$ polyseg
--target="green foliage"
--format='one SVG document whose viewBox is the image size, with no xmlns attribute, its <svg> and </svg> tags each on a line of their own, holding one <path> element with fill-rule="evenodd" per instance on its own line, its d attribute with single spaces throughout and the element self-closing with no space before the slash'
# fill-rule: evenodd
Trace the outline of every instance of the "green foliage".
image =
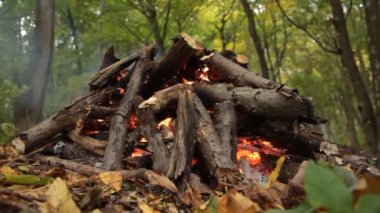
<svg viewBox="0 0 380 213">
<path fill-rule="evenodd" d="M 305 190 L 306 198 L 304 202 L 300 204 L 297 208 L 288 210 L 271 210 L 267 213 L 297 213 L 314 212 L 314 210 L 322 208 L 327 210 L 330 213 L 344 213 L 375 212 L 380 212 L 380 195 L 367 195 L 361 196 L 355 205 L 353 205 L 353 197 L 352 192 L 357 180 L 352 173 L 342 168 L 324 164 L 325 163 L 314 163 L 310 161 L 306 169 L 305 176 Z"/>
</svg>

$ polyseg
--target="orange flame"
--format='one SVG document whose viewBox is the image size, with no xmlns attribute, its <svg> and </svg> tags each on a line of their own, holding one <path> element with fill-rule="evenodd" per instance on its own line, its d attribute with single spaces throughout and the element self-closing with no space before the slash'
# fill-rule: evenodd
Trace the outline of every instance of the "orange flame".
<svg viewBox="0 0 380 213">
<path fill-rule="evenodd" d="M 237 159 L 239 162 L 241 158 L 246 158 L 250 165 L 253 166 L 259 165 L 261 162 L 261 157 L 259 153 L 257 152 L 252 152 L 248 150 L 246 150 L 240 149 L 242 150 L 238 150 L 237 155 Z"/>
<path fill-rule="evenodd" d="M 129 128 L 132 129 L 136 129 L 138 127 L 139 123 L 138 116 L 137 118 L 136 114 L 132 114 L 129 120 L 128 125 L 129 123 Z"/>
<path fill-rule="evenodd" d="M 173 118 L 169 117 L 161 121 L 157 124 L 157 129 L 159 129 L 163 126 L 170 127 L 172 126 Z"/>
<path fill-rule="evenodd" d="M 182 82 L 185 84 L 191 85 L 195 83 L 196 82 L 192 81 L 186 79 L 182 77 Z"/>
</svg>

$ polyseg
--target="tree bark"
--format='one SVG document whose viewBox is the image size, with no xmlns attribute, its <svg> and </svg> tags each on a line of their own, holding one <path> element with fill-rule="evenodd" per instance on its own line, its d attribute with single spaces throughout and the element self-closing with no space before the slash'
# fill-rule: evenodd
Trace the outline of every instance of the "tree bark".
<svg viewBox="0 0 380 213">
<path fill-rule="evenodd" d="M 45 99 L 46 90 L 51 70 L 50 70 L 52 62 L 54 45 L 54 32 L 55 10 L 55 0 L 38 0 L 36 3 L 36 17 L 34 34 L 31 40 L 30 55 L 29 64 L 25 75 L 24 83 L 29 87 L 29 91 L 25 94 L 21 95 L 16 101 L 14 115 L 14 120 L 17 127 L 22 130 L 40 121 L 43 116 L 43 107 Z"/>
<path fill-rule="evenodd" d="M 334 27 L 336 31 L 337 40 L 341 50 L 341 59 L 342 63 L 346 69 L 351 82 L 355 93 L 359 103 L 359 110 L 365 127 L 363 130 L 365 134 L 366 141 L 371 148 L 371 150 L 375 151 L 377 147 L 378 142 L 377 131 L 377 124 L 374 110 L 367 90 L 366 89 L 358 68 L 356 64 L 355 59 L 347 30 L 345 18 L 343 11 L 342 5 L 340 0 L 330 0 L 330 4 L 332 8 L 333 16 L 333 21 Z"/>
<path fill-rule="evenodd" d="M 247 15 L 249 32 L 250 34 L 256 50 L 259 61 L 261 72 L 262 77 L 269 79 L 269 73 L 263 47 L 262 48 L 261 40 L 256 28 L 256 25 L 253 12 L 247 0 L 240 0 L 246 14 Z"/>
<path fill-rule="evenodd" d="M 69 27 L 71 31 L 71 36 L 73 40 L 73 45 L 75 53 L 75 58 L 76 56 L 75 63 L 77 75 L 82 73 L 82 62 L 80 56 L 80 49 L 79 44 L 78 31 L 75 23 L 74 18 L 72 14 L 72 10 L 69 8 L 67 8 L 67 16 Z"/>
<path fill-rule="evenodd" d="M 375 94 L 376 116 L 378 126 L 380 123 L 380 0 L 363 0 L 367 28 L 368 44 L 368 50 L 372 75 L 375 87 Z M 379 141 L 377 147 L 377 151 L 380 155 L 380 142 Z M 379 126 L 377 131 L 378 139 L 380 138 L 380 132 Z"/>
</svg>

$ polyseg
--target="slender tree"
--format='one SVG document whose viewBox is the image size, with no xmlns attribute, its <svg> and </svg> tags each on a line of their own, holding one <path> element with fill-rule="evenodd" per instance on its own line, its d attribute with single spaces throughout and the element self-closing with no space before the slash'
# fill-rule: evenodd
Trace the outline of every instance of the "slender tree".
<svg viewBox="0 0 380 213">
<path fill-rule="evenodd" d="M 332 9 L 333 19 L 333 23 L 336 33 L 336 37 L 340 50 L 341 54 L 340 55 L 343 66 L 344 66 L 350 80 L 359 103 L 359 109 L 363 122 L 364 126 L 363 130 L 365 133 L 367 143 L 368 143 L 373 151 L 377 149 L 376 148 L 378 143 L 377 132 L 377 125 L 374 108 L 373 107 L 369 95 L 359 71 L 358 67 L 356 63 L 349 36 L 347 29 L 346 22 L 346 18 L 343 12 L 342 4 L 340 0 L 329 0 Z"/>
<path fill-rule="evenodd" d="M 248 0 L 240 0 L 241 3 L 247 16 L 248 22 L 248 29 L 255 47 L 259 61 L 261 71 L 261 75 L 266 78 L 269 78 L 269 73 L 267 64 L 263 47 L 262 46 L 260 37 L 257 31 L 256 26 L 254 15 Z"/>
<path fill-rule="evenodd" d="M 42 118 L 43 107 L 45 98 L 46 90 L 49 78 L 54 46 L 54 36 L 55 0 L 36 0 L 35 27 L 34 34 L 30 41 L 30 53 L 29 64 L 21 82 L 29 87 L 28 92 L 20 96 L 16 101 L 14 115 L 15 122 L 19 129 L 24 129 L 33 124 L 39 122 Z"/>
</svg>

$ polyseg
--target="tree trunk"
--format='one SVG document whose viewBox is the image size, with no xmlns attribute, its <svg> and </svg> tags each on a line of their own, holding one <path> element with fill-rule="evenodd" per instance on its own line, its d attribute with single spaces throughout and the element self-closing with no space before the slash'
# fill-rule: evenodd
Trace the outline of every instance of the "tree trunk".
<svg viewBox="0 0 380 213">
<path fill-rule="evenodd" d="M 334 27 L 336 31 L 337 40 L 340 47 L 341 53 L 341 61 L 347 72 L 355 93 L 357 97 L 359 105 L 359 109 L 364 125 L 363 129 L 366 139 L 366 141 L 373 151 L 376 150 L 377 142 L 377 125 L 374 110 L 367 90 L 366 89 L 358 68 L 356 64 L 349 37 L 347 30 L 345 19 L 345 14 L 344 16 L 342 5 L 340 0 L 330 0 L 330 4 L 332 8 L 333 16 L 333 21 Z"/>
<path fill-rule="evenodd" d="M 75 69 L 77 74 L 81 74 L 82 72 L 82 64 L 80 56 L 80 52 L 78 36 L 78 32 L 71 9 L 69 7 L 67 10 L 67 16 L 69 27 L 71 32 L 71 36 L 73 40 L 73 45 L 75 53 Z"/>
<path fill-rule="evenodd" d="M 36 18 L 35 25 L 36 25 L 34 34 L 31 40 L 31 47 L 29 63 L 27 70 L 24 76 L 23 83 L 29 87 L 29 91 L 19 97 L 16 101 L 14 115 L 15 123 L 19 129 L 25 129 L 33 124 L 39 122 L 42 118 L 43 107 L 45 98 L 46 89 L 50 74 L 50 69 L 52 61 L 54 40 L 54 22 L 55 0 L 38 0 L 36 3 Z"/>
<path fill-rule="evenodd" d="M 251 37 L 254 43 L 257 54 L 259 61 L 261 72 L 262 77 L 270 79 L 269 78 L 269 73 L 265 56 L 263 48 L 261 44 L 260 36 L 259 36 L 257 31 L 254 17 L 253 12 L 247 0 L 241 0 L 241 3 L 247 16 L 248 20 L 249 26 L 248 26 Z"/>
<path fill-rule="evenodd" d="M 363 0 L 365 11 L 365 16 L 367 28 L 368 40 L 368 48 L 370 64 L 373 79 L 375 87 L 375 93 L 376 115 L 377 123 L 380 123 L 380 36 L 379 38 L 380 32 L 380 0 Z M 380 143 L 378 143 L 377 151 L 380 153 Z M 380 138 L 380 130 L 378 130 L 378 138 Z"/>
</svg>

